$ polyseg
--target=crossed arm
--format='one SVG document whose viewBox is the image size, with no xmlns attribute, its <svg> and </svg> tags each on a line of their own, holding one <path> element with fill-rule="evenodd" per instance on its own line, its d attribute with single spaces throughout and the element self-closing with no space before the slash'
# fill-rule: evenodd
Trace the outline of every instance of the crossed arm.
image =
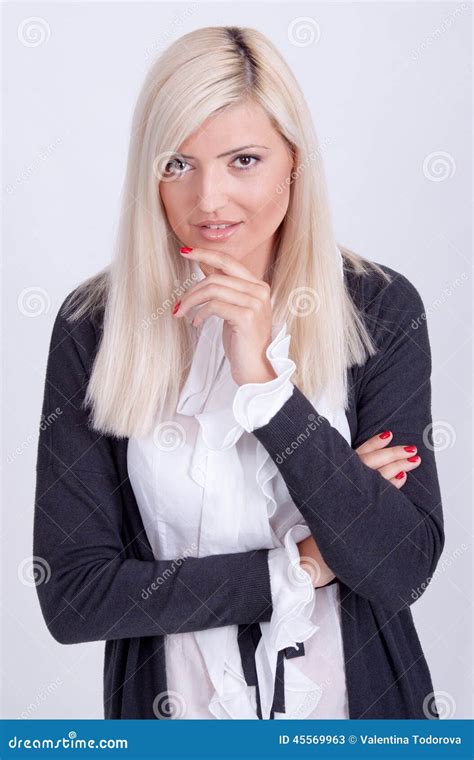
<svg viewBox="0 0 474 760">
<path fill-rule="evenodd" d="M 380 351 L 365 363 L 356 388 L 357 404 L 357 431 L 351 447 L 340 433 L 325 418 L 312 430 L 306 422 L 318 417 L 318 412 L 297 386 L 287 401 L 267 424 L 252 431 L 275 461 L 295 504 L 306 521 L 326 565 L 338 579 L 353 591 L 373 602 L 395 611 L 413 603 L 424 592 L 434 572 L 444 545 L 443 515 L 433 441 L 431 409 L 431 355 L 423 303 L 418 293 L 406 278 L 402 278 L 403 287 L 397 301 L 391 301 L 392 293 L 389 286 L 386 296 L 390 304 L 384 311 L 392 320 L 380 320 Z M 393 448 L 414 445 L 421 460 L 419 467 L 407 476 L 402 488 L 396 487 L 378 470 L 368 465 L 356 450 L 379 432 L 387 429 L 392 431 Z"/>
</svg>

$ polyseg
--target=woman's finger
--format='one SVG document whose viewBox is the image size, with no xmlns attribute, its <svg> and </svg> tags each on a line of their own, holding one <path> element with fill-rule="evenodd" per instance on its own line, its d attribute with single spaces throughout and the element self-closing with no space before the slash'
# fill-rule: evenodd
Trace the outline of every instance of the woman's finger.
<svg viewBox="0 0 474 760">
<path fill-rule="evenodd" d="M 212 299 L 202 306 L 194 318 L 192 324 L 197 327 L 209 316 L 214 315 L 219 317 L 228 322 L 235 327 L 245 324 L 251 323 L 254 318 L 254 311 L 248 308 L 239 306 L 214 299 Z"/>
<path fill-rule="evenodd" d="M 388 479 L 390 480 L 388 481 L 398 489 L 401 489 L 405 484 L 407 481 L 408 476 L 406 472 L 402 470 L 397 474 L 397 476 L 393 478 Z"/>
<path fill-rule="evenodd" d="M 400 472 L 408 472 L 420 466 L 421 462 L 421 458 L 417 455 L 410 458 L 413 461 L 405 460 L 398 460 L 380 468 L 377 468 L 379 473 L 386 479 L 389 480 L 396 477 Z"/>
<path fill-rule="evenodd" d="M 393 437 L 392 431 L 387 430 L 370 438 L 358 447 L 355 451 L 360 454 L 370 453 L 372 451 L 381 449 L 388 445 Z"/>
<path fill-rule="evenodd" d="M 208 302 L 212 299 L 252 309 L 257 315 L 262 302 L 253 296 L 233 288 L 214 283 L 210 284 L 199 289 L 193 289 L 193 291 L 188 291 L 182 300 L 178 310 L 175 314 L 176 317 L 183 317 L 194 306 Z"/>
<path fill-rule="evenodd" d="M 221 273 L 215 272 L 207 276 L 191 287 L 187 292 L 191 292 L 199 290 L 200 288 L 212 283 L 223 285 L 230 287 L 243 292 L 248 293 L 257 297 L 261 297 L 266 290 L 264 282 L 255 282 L 230 275 L 226 275 Z"/>
<path fill-rule="evenodd" d="M 370 452 L 365 454 L 358 452 L 361 459 L 365 464 L 373 469 L 380 469 L 381 466 L 387 465 L 400 459 L 409 459 L 417 454 L 417 447 L 412 445 L 396 445 L 388 448 Z"/>
<path fill-rule="evenodd" d="M 230 300 L 236 304 L 254 306 L 258 309 L 260 302 L 263 306 L 269 299 L 270 295 L 265 288 L 261 288 L 259 284 L 255 283 L 228 275 L 220 274 L 213 274 L 200 281 L 189 289 L 183 296 L 178 305 L 175 312 L 176 316 L 182 316 L 186 313 L 195 305 L 207 300 L 212 297 L 222 298 L 224 300 L 229 300 L 228 295 L 223 290 L 232 290 L 235 294 L 235 298 Z M 251 298 L 248 303 L 238 296 L 239 295 Z"/>
<path fill-rule="evenodd" d="M 179 250 L 183 255 L 200 263 L 206 264 L 219 269 L 226 274 L 234 275 L 253 282 L 262 283 L 262 281 L 257 278 L 242 264 L 231 255 L 220 251 L 211 251 L 207 249 L 183 247 Z"/>
</svg>

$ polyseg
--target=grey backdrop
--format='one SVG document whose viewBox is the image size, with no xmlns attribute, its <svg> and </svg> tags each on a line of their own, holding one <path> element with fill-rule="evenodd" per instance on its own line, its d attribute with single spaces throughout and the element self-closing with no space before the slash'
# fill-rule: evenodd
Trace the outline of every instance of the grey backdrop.
<svg viewBox="0 0 474 760">
<path fill-rule="evenodd" d="M 324 155 L 338 241 L 405 274 L 419 290 L 426 306 L 433 358 L 433 409 L 447 534 L 445 550 L 428 592 L 411 607 L 431 672 L 438 703 L 444 718 L 471 718 L 472 654 L 471 386 L 470 137 L 471 20 L 468 3 L 371 2 L 363 3 L 43 3 L 10 3 L 3 7 L 4 91 L 4 167 L 2 184 L 4 211 L 3 323 L 4 327 L 2 572 L 3 718 L 102 718 L 103 642 L 64 646 L 55 642 L 45 628 L 31 579 L 32 529 L 36 448 L 48 345 L 54 318 L 66 293 L 109 261 L 119 210 L 132 111 L 141 83 L 153 57 L 170 41 L 197 27 L 230 24 L 258 27 L 276 43 L 297 76 L 309 102 Z"/>
</svg>

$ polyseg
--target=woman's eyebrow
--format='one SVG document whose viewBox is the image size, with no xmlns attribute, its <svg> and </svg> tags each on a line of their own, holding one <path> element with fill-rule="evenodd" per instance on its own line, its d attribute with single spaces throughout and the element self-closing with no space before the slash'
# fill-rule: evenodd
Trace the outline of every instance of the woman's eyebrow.
<svg viewBox="0 0 474 760">
<path fill-rule="evenodd" d="M 230 155 L 239 151 L 242 151 L 246 149 L 253 148 L 262 148 L 266 150 L 270 150 L 267 146 L 252 144 L 254 145 L 247 145 L 243 146 L 230 150 L 218 155 L 217 158 L 226 157 L 224 156 Z M 177 154 L 184 158 L 189 159 L 194 159 L 195 157 L 188 155 L 183 153 L 177 152 Z"/>
</svg>

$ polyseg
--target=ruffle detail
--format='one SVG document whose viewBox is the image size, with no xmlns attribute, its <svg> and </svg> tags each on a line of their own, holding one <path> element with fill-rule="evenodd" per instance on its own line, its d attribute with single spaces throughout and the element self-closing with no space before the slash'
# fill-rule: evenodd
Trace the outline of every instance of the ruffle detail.
<svg viewBox="0 0 474 760">
<path fill-rule="evenodd" d="M 264 383 L 249 383 L 239 386 L 235 395 L 232 408 L 234 417 L 247 432 L 251 432 L 256 428 L 267 424 L 274 415 L 292 394 L 295 386 L 289 381 L 296 369 L 296 364 L 288 356 L 291 335 L 286 335 L 286 322 L 283 326 L 275 325 L 273 331 L 276 335 L 266 350 L 266 356 L 278 376 Z"/>
<path fill-rule="evenodd" d="M 272 596 L 274 602 L 273 606 L 276 613 L 271 620 L 263 624 L 268 629 L 269 637 L 269 643 L 278 651 L 287 647 L 296 647 L 298 642 L 307 640 L 319 627 L 310 621 L 315 603 L 314 587 L 309 573 L 300 566 L 300 557 L 297 543 L 308 537 L 310 533 L 308 526 L 298 524 L 289 529 L 284 537 L 284 546 L 270 550 L 268 558 L 271 578 L 273 583 Z"/>
<path fill-rule="evenodd" d="M 272 588 L 273 610 L 271 621 L 259 623 L 262 635 L 256 650 L 255 659 L 260 692 L 262 719 L 269 719 L 272 708 L 278 652 L 288 647 L 297 648 L 299 643 L 307 641 L 321 628 L 312 621 L 316 598 L 310 575 L 299 565 L 300 557 L 297 543 L 310 535 L 309 527 L 298 523 L 288 530 L 284 536 L 283 547 L 271 549 L 268 558 Z M 285 659 L 285 702 L 287 689 L 286 674 L 289 666 L 293 690 L 297 692 L 311 692 L 312 698 L 308 703 L 313 710 L 322 693 L 321 686 L 305 675 L 297 668 L 292 667 L 291 661 Z M 307 715 L 300 709 L 298 717 L 303 718 Z"/>
<path fill-rule="evenodd" d="M 266 423 L 292 394 L 294 387 L 290 379 L 297 366 L 287 355 L 291 336 L 286 334 L 286 323 L 272 325 L 272 341 L 267 348 L 266 355 L 278 376 L 267 383 L 250 383 L 239 386 L 233 379 L 222 342 L 223 319 L 211 315 L 203 323 L 190 370 L 181 392 L 176 411 L 180 414 L 194 416 L 198 422 L 200 430 L 195 443 L 190 466 L 190 475 L 198 485 L 205 488 L 208 453 L 231 450 L 245 431 L 249 431 Z M 271 468 L 271 477 L 276 473 L 277 469 L 275 465 Z M 265 459 L 271 459 L 265 451 Z M 265 448 L 259 444 L 261 450 Z"/>
</svg>

